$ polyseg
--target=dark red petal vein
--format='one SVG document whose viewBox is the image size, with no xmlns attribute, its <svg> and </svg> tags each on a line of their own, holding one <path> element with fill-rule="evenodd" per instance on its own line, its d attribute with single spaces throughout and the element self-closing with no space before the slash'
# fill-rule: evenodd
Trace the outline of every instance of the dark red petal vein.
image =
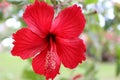
<svg viewBox="0 0 120 80">
<path fill-rule="evenodd" d="M 78 37 L 83 30 L 85 25 L 86 20 L 85 19 L 80 7 L 76 6 L 78 5 L 73 5 L 73 6 L 66 8 L 60 12 L 58 16 L 57 16 L 53 22 L 51 30 L 51 32 L 55 33 L 56 35 L 61 37 L 64 38 L 73 38 Z"/>
<path fill-rule="evenodd" d="M 70 40 L 66 39 L 57 38 L 57 44 L 56 42 L 57 51 L 58 55 L 59 55 L 61 60 L 65 67 L 71 68 L 71 69 L 76 67 L 80 62 L 81 64 L 84 59 L 85 61 L 85 53 L 86 49 L 84 44 L 82 40 L 77 38 L 77 39 Z"/>
<path fill-rule="evenodd" d="M 23 18 L 25 22 L 26 22 L 28 26 L 31 30 L 32 31 L 41 37 L 45 37 L 46 35 L 46 33 L 47 35 L 49 31 L 51 26 L 52 20 L 54 16 L 54 11 L 53 7 L 52 7 L 48 5 L 44 2 L 38 2 L 38 0 L 36 0 L 35 3 L 27 7 L 24 14 L 23 13 Z"/>
<path fill-rule="evenodd" d="M 39 52 L 45 49 L 48 45 L 48 44 L 45 40 L 41 38 L 37 35 L 35 34 L 30 30 L 26 28 L 23 28 L 19 30 L 15 33 L 17 34 L 13 34 L 13 39 L 15 40 L 13 44 L 14 44 L 14 46 L 11 52 L 12 54 L 12 55 L 16 56 L 20 56 L 23 60 L 24 59 L 32 57 Z"/>
</svg>

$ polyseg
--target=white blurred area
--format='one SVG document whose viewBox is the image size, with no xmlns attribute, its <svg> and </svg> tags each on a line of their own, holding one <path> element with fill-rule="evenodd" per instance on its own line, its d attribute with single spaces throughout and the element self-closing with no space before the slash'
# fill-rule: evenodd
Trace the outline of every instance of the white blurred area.
<svg viewBox="0 0 120 80">
<path fill-rule="evenodd" d="M 120 3 L 120 0 L 112 0 L 113 2 Z"/>
<path fill-rule="evenodd" d="M 6 38 L 1 42 L 2 46 L 8 47 L 12 47 L 13 45 L 12 44 L 13 40 L 10 36 L 10 38 Z"/>
<path fill-rule="evenodd" d="M 4 1 L 0 3 L 0 10 L 2 14 L 5 14 L 1 16 L 3 17 L 1 18 L 6 19 L 2 21 L 0 18 L 0 54 L 3 50 L 4 51 L 10 50 L 13 46 L 12 41 L 13 43 L 12 34 L 15 33 L 18 29 L 22 28 L 20 27 L 22 26 L 20 21 L 18 20 L 22 17 L 23 13 L 23 9 L 19 10 L 16 15 L 15 13 L 14 15 L 14 11 L 16 11 L 16 7 L 8 2 Z"/>
<path fill-rule="evenodd" d="M 16 18 L 10 18 L 8 19 L 3 23 L 0 23 L 0 37 L 2 37 L 4 38 L 1 42 L 0 40 L 0 52 L 4 50 L 6 49 L 4 48 L 11 49 L 13 46 L 12 42 L 13 43 L 12 35 L 11 37 L 12 33 L 8 35 L 11 35 L 9 36 L 7 35 L 3 35 L 7 33 L 8 30 L 9 32 L 9 28 L 11 31 L 11 28 L 17 30 L 21 27 L 21 24 L 19 20 L 18 22 Z M 14 31 L 13 33 L 15 33 Z M 6 36 L 7 36 L 7 37 L 6 38 Z M 4 37 L 5 36 L 5 38 Z"/>
<path fill-rule="evenodd" d="M 11 19 L 6 20 L 5 24 L 7 27 L 11 27 L 16 29 L 20 28 L 21 24 L 21 23 L 14 18 L 9 18 Z"/>
<path fill-rule="evenodd" d="M 19 29 L 21 25 L 21 23 L 14 18 L 10 18 L 8 19 L 4 22 L 5 23 L 0 24 L 0 36 L 4 37 L 3 34 L 6 34 L 8 29 L 12 28 L 15 29 Z M 13 40 L 11 34 L 12 36 L 12 33 L 8 35 L 11 35 L 7 37 L 5 35 L 5 37 L 0 43 L 0 51 L 1 51 L 5 48 L 11 48 L 14 46 L 12 44 Z M 13 31 L 13 33 L 14 33 L 14 32 Z"/>
</svg>

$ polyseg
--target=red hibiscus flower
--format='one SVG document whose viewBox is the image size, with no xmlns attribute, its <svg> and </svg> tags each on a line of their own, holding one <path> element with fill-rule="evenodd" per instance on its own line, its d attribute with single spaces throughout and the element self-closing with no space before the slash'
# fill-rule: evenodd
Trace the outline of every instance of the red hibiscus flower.
<svg viewBox="0 0 120 80">
<path fill-rule="evenodd" d="M 26 23 L 28 26 L 27 28 L 23 28 L 19 30 L 14 34 L 13 33 L 13 38 L 15 41 L 13 42 L 14 46 L 11 52 L 13 56 L 19 56 L 23 59 L 25 59 L 33 57 L 32 64 L 33 70 L 38 74 L 40 74 L 46 76 L 46 80 L 50 79 L 54 79 L 54 78 L 58 73 L 59 75 L 59 71 L 61 63 L 66 67 L 72 69 L 76 67 L 80 62 L 81 64 L 84 59 L 85 61 L 85 56 L 84 52 L 86 51 L 85 46 L 82 40 L 78 38 L 81 33 L 83 30 L 86 22 L 83 14 L 82 13 L 81 8 L 76 5 L 66 8 L 59 13 L 57 17 L 54 18 L 54 8 L 44 2 L 40 2 L 37 0 L 35 0 L 34 4 L 31 5 L 27 7 L 24 14 L 23 13 L 23 18 Z"/>
</svg>

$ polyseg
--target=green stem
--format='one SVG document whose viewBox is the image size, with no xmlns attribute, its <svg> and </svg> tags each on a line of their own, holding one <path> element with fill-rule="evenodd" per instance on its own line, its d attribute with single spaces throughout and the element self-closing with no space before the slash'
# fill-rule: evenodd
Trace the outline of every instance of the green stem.
<svg viewBox="0 0 120 80">
<path fill-rule="evenodd" d="M 54 8 L 56 8 L 57 2 L 56 0 L 51 0 L 51 1 L 54 6 Z"/>
</svg>

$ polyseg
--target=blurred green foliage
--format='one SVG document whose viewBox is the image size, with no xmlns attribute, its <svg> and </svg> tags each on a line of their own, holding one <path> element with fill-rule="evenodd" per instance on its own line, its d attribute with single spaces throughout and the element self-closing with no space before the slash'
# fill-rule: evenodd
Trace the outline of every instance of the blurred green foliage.
<svg viewBox="0 0 120 80">
<path fill-rule="evenodd" d="M 117 65 L 116 72 L 117 77 L 120 73 L 120 45 L 116 45 L 116 58 L 117 56 L 116 63 Z"/>
<path fill-rule="evenodd" d="M 98 0 L 84 0 L 84 2 L 87 6 L 87 4 L 92 4 L 93 3 L 94 4 L 98 2 Z"/>
<path fill-rule="evenodd" d="M 32 65 L 30 65 L 26 67 L 23 71 L 23 72 L 22 76 L 23 80 L 45 80 L 45 77 L 40 75 L 35 74 L 35 72 L 33 72 L 32 68 L 30 68 L 28 67 Z"/>
</svg>

